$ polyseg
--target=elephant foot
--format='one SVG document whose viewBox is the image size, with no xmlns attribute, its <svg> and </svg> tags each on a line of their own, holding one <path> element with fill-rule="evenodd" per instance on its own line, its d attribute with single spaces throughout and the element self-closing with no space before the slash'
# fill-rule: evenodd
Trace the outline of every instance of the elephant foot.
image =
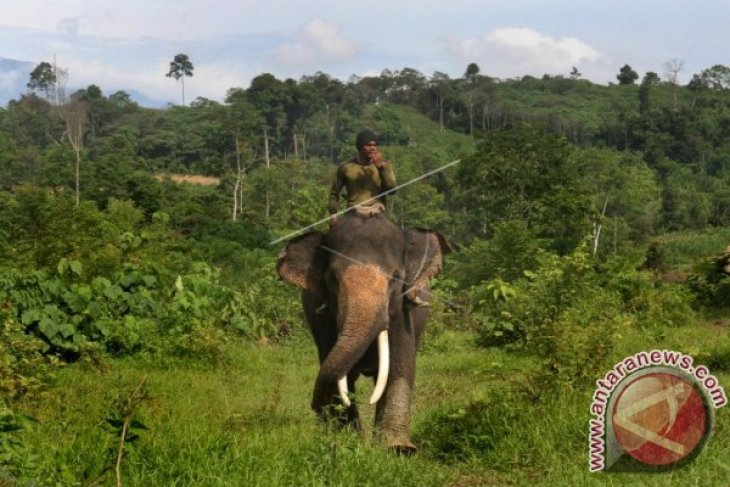
<svg viewBox="0 0 730 487">
<path fill-rule="evenodd" d="M 399 455 L 409 456 L 414 454 L 419 450 L 411 441 L 408 435 L 402 435 L 392 436 L 385 434 L 381 431 L 379 434 L 381 444 L 383 445 L 386 450 L 395 452 Z"/>
<path fill-rule="evenodd" d="M 390 444 L 386 444 L 386 449 L 394 452 L 399 455 L 406 456 L 410 456 L 417 453 L 418 449 L 411 441 L 408 440 L 404 441 L 394 442 Z"/>
<path fill-rule="evenodd" d="M 341 428 L 351 427 L 357 431 L 362 431 L 361 423 L 359 413 L 357 407 L 353 405 L 346 407 L 343 405 L 335 403 L 331 403 L 324 405 L 318 405 L 312 404 L 312 408 L 319 418 L 327 425 L 334 425 Z"/>
</svg>

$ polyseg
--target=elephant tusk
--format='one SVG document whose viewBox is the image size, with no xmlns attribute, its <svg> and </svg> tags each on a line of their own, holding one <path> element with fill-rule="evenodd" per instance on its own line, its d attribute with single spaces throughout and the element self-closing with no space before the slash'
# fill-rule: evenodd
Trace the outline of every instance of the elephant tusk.
<svg viewBox="0 0 730 487">
<path fill-rule="evenodd" d="M 387 330 L 383 330 L 378 336 L 378 356 L 379 360 L 378 373 L 375 387 L 370 399 L 370 404 L 374 404 L 381 398 L 386 386 L 389 373 L 389 346 Z"/>
<path fill-rule="evenodd" d="M 351 404 L 348 394 L 347 376 L 340 378 L 337 383 L 339 394 L 344 405 L 344 406 L 349 407 Z"/>
</svg>

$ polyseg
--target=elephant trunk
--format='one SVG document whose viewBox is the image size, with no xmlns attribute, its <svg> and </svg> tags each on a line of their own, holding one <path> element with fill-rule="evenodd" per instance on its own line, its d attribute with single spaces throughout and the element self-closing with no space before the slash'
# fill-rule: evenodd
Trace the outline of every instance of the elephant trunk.
<svg viewBox="0 0 730 487">
<path fill-rule="evenodd" d="M 360 359 L 378 334 L 386 330 L 388 307 L 388 278 L 378 267 L 369 265 L 352 265 L 345 270 L 340 279 L 338 306 L 338 319 L 341 323 L 341 331 L 333 348 L 321 365 L 317 381 L 318 386 L 336 381 L 345 406 L 350 404 L 347 395 L 346 376 Z M 387 348 L 387 332 L 379 340 L 379 355 L 381 355 L 381 368 L 385 365 L 384 376 L 381 370 L 379 376 L 380 394 L 385 387 L 385 380 L 387 376 L 387 359 L 384 365 L 382 354 L 389 355 Z M 374 393 L 373 400 L 377 401 Z"/>
</svg>

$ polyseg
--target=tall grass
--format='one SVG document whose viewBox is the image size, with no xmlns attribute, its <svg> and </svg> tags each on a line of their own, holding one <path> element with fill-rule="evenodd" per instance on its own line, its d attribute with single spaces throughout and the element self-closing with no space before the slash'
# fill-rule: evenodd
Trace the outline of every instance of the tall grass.
<svg viewBox="0 0 730 487">
<path fill-rule="evenodd" d="M 680 470 L 661 474 L 589 474 L 587 467 L 587 437 L 591 388 L 564 391 L 536 402 L 527 400 L 520 390 L 537 361 L 532 357 L 498 349 L 477 348 L 470 333 L 446 330 L 433 339 L 420 355 L 413 418 L 414 441 L 422 448 L 415 457 L 400 457 L 380 449 L 369 433 L 333 430 L 319 423 L 309 409 L 311 389 L 317 369 L 315 348 L 304 335 L 276 345 L 255 345 L 231 341 L 216 362 L 175 359 L 109 359 L 101 364 L 75 364 L 61 371 L 57 384 L 42 396 L 28 397 L 12 407 L 36 418 L 39 422 L 21 434 L 25 447 L 24 470 L 18 485 L 87 485 L 101 475 L 119 441 L 106 425 L 105 419 L 115 415 L 115 407 L 143 377 L 147 376 L 148 397 L 139 407 L 134 418 L 147 426 L 122 460 L 122 485 L 157 486 L 277 486 L 394 485 L 398 486 L 477 485 L 665 485 L 679 481 L 684 485 L 730 485 L 730 420 L 725 409 L 717 411 L 715 435 L 695 462 Z M 666 347 L 700 350 L 713 341 L 729 340 L 728 330 L 705 324 L 680 332 L 681 338 L 643 334 L 639 329 L 627 339 L 626 350 Z M 366 405 L 361 408 L 365 425 L 372 425 L 373 409 Z M 714 371 L 727 389 L 730 379 L 727 367 Z M 99 485 L 115 485 L 113 472 L 105 473 Z"/>
</svg>

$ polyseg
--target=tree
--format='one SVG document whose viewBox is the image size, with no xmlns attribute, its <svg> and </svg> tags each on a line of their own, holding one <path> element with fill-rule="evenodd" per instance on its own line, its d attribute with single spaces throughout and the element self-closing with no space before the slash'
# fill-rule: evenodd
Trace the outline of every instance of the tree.
<svg viewBox="0 0 730 487">
<path fill-rule="evenodd" d="M 228 90 L 226 98 L 226 106 L 225 126 L 234 138 L 236 157 L 236 174 L 233 192 L 233 201 L 232 220 L 236 221 L 242 212 L 243 192 L 243 180 L 248 169 L 243 159 L 244 154 L 251 154 L 251 140 L 262 125 L 263 118 L 253 105 L 248 100 L 245 91 L 239 88 Z"/>
<path fill-rule="evenodd" d="M 695 74 L 692 79 L 696 83 L 700 83 L 701 87 L 714 90 L 719 90 L 730 89 L 730 67 L 722 65 L 715 65 L 710 68 L 703 70 L 699 75 Z"/>
<path fill-rule="evenodd" d="M 103 135 L 103 131 L 105 124 L 111 119 L 113 107 L 103 95 L 102 90 L 96 85 L 92 84 L 85 89 L 81 89 L 71 95 L 71 100 L 79 100 L 86 103 L 88 111 L 90 134 L 92 140 L 99 136 Z"/>
<path fill-rule="evenodd" d="M 75 153 L 75 186 L 76 206 L 80 206 L 80 168 L 86 130 L 88 106 L 85 101 L 79 99 L 70 102 L 58 107 L 58 112 L 66 126 L 66 130 L 63 136 L 68 141 Z"/>
<path fill-rule="evenodd" d="M 642 83 L 651 86 L 660 84 L 661 81 L 657 73 L 651 71 L 647 71 L 649 72 L 646 72 L 642 81 Z"/>
<path fill-rule="evenodd" d="M 570 77 L 572 80 L 576 80 L 580 78 L 582 75 L 582 73 L 578 71 L 578 69 L 574 66 L 573 66 L 570 73 Z"/>
<path fill-rule="evenodd" d="M 598 252 L 601 233 L 601 227 L 605 224 L 612 224 L 612 246 L 615 254 L 618 246 L 619 235 L 634 242 L 645 242 L 648 237 L 654 233 L 654 225 L 661 206 L 660 188 L 654 172 L 639 155 L 627 152 L 601 148 L 580 148 L 576 158 L 579 162 L 580 172 L 586 175 L 594 210 L 593 234 L 594 244 L 594 253 Z M 611 245 L 605 245 L 601 246 L 608 249 Z"/>
<path fill-rule="evenodd" d="M 472 62 L 467 67 L 464 76 L 464 78 L 468 80 L 473 83 L 480 74 L 480 69 L 477 64 Z"/>
<path fill-rule="evenodd" d="M 182 80 L 181 86 L 182 88 L 182 105 L 185 105 L 184 77 L 193 77 L 194 66 L 186 54 L 179 54 L 175 55 L 174 59 L 170 64 L 170 68 L 166 76 L 174 78 L 177 81 Z"/>
<path fill-rule="evenodd" d="M 299 146 L 302 150 L 301 155 L 305 160 L 307 156 L 307 140 L 306 136 L 308 120 L 317 112 L 325 108 L 326 100 L 316 88 L 311 84 L 302 82 L 297 84 L 291 80 L 287 80 L 287 84 L 289 88 L 291 96 L 291 101 L 287 106 L 286 110 L 288 127 L 291 133 L 295 158 L 299 159 L 300 155 Z M 364 104 L 365 101 L 360 100 L 359 103 Z"/>
<path fill-rule="evenodd" d="M 53 66 L 47 62 L 40 62 L 30 74 L 30 79 L 26 86 L 33 91 L 40 91 L 46 99 L 49 99 L 52 90 L 54 90 L 57 82 L 57 77 Z"/>
<path fill-rule="evenodd" d="M 575 148 L 559 135 L 543 133 L 529 126 L 521 126 L 514 129 L 491 132 L 473 154 L 464 158 L 458 168 L 455 178 L 457 212 L 461 211 L 463 217 L 461 223 L 471 230 L 472 235 L 479 233 L 485 236 L 493 234 L 495 224 L 501 221 L 522 220 L 538 238 L 546 239 L 550 247 L 561 253 L 569 252 L 590 232 L 592 209 L 591 194 L 585 178 L 580 172 L 575 156 Z"/>
<path fill-rule="evenodd" d="M 132 100 L 130 95 L 126 91 L 120 90 L 110 95 L 109 95 L 108 99 L 116 108 L 121 109 L 132 107 L 136 107 L 136 103 Z"/>
<path fill-rule="evenodd" d="M 664 64 L 665 72 L 665 77 L 670 84 L 671 90 L 672 110 L 676 112 L 677 106 L 677 95 L 676 97 L 679 75 L 684 67 L 684 61 L 675 58 L 668 61 Z"/>
<path fill-rule="evenodd" d="M 618 75 L 616 77 L 620 85 L 629 85 L 633 84 L 639 77 L 637 73 L 626 63 L 620 70 Z"/>
<path fill-rule="evenodd" d="M 451 80 L 447 74 L 442 72 L 437 71 L 433 73 L 430 82 L 432 91 L 435 93 L 437 101 L 439 117 L 439 121 L 441 133 L 445 132 L 444 108 L 446 99 L 450 94 L 452 89 L 451 84 Z"/>
</svg>

